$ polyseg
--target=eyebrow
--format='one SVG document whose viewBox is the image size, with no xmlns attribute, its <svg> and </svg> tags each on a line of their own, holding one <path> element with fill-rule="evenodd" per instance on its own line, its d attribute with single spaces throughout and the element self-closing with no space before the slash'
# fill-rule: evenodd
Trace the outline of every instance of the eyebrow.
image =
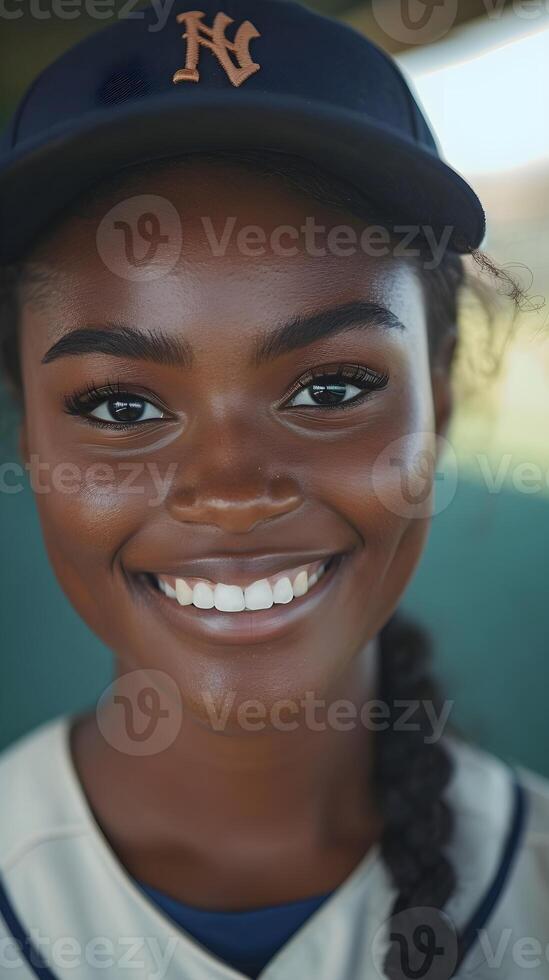
<svg viewBox="0 0 549 980">
<path fill-rule="evenodd" d="M 100 327 L 88 326 L 71 331 L 59 339 L 46 353 L 42 359 L 44 365 L 62 357 L 101 353 L 116 357 L 147 360 L 164 365 L 186 367 L 192 366 L 194 357 L 191 344 L 184 339 L 171 337 L 161 332 L 143 331 L 127 325 L 112 322 Z M 251 362 L 257 367 L 282 355 L 307 346 L 316 341 L 354 329 L 405 329 L 404 325 L 397 316 L 383 306 L 365 301 L 353 301 L 305 315 L 300 315 L 272 331 L 267 331 L 258 339 Z"/>
<path fill-rule="evenodd" d="M 405 326 L 396 315 L 382 306 L 371 302 L 361 301 L 351 301 L 344 304 L 322 310 L 303 316 L 298 316 L 272 332 L 265 333 L 256 346 L 254 361 L 256 366 L 297 349 L 307 346 L 316 341 L 357 328 L 368 329 L 372 328 L 405 330 Z"/>
<path fill-rule="evenodd" d="M 193 357 L 190 344 L 182 338 L 173 338 L 161 332 L 143 331 L 113 322 L 100 327 L 88 326 L 74 330 L 60 338 L 47 352 L 42 359 L 43 364 L 50 363 L 60 357 L 100 353 L 112 356 L 151 361 L 159 364 L 188 367 L 192 364 Z"/>
</svg>

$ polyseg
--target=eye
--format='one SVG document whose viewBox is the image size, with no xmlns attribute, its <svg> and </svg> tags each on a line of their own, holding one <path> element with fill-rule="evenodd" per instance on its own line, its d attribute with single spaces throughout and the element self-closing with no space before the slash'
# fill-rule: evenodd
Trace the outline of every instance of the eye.
<svg viewBox="0 0 549 980">
<path fill-rule="evenodd" d="M 164 418 L 166 413 L 149 401 L 139 396 L 128 394 L 120 394 L 104 400 L 88 413 L 89 417 L 105 422 L 116 423 L 136 423 Z"/>
<path fill-rule="evenodd" d="M 160 406 L 149 397 L 121 389 L 119 385 L 107 384 L 99 388 L 92 385 L 82 392 L 75 392 L 64 398 L 65 410 L 68 414 L 82 418 L 93 424 L 115 428 L 128 428 L 159 419 L 173 418 L 168 411 Z"/>
<path fill-rule="evenodd" d="M 360 401 L 374 391 L 386 386 L 389 375 L 376 373 L 370 369 L 357 365 L 344 365 L 333 368 L 327 367 L 310 372 L 296 382 L 293 389 L 294 393 L 284 405 L 285 408 L 303 407 L 328 408 L 347 407 L 348 404 Z"/>
<path fill-rule="evenodd" d="M 295 396 L 290 404 L 294 407 L 301 405 L 313 405 L 318 406 L 335 405 L 352 400 L 361 393 L 361 389 L 355 385 L 336 379 L 328 379 L 324 381 L 316 381 L 302 390 Z"/>
</svg>

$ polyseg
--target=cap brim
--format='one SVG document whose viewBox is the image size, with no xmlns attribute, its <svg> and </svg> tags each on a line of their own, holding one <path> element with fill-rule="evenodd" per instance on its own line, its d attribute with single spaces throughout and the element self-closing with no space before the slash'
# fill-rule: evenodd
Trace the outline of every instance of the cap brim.
<svg viewBox="0 0 549 980">
<path fill-rule="evenodd" d="M 137 101 L 87 113 L 85 117 L 49 130 L 47 137 L 21 143 L 9 157 L 0 159 L 0 197 L 4 232 L 1 257 L 3 263 L 19 260 L 38 232 L 85 188 L 115 170 L 142 161 L 173 156 L 190 150 L 262 147 L 299 155 L 348 180 L 365 192 L 387 216 L 401 224 L 428 226 L 438 239 L 445 233 L 449 248 L 462 254 L 480 245 L 486 228 L 482 205 L 465 180 L 438 157 L 390 129 L 357 113 L 296 98 L 278 97 L 255 91 L 240 91 L 237 105 L 232 94 L 195 91 L 183 102 L 170 94 L 146 99 L 146 106 Z"/>
</svg>

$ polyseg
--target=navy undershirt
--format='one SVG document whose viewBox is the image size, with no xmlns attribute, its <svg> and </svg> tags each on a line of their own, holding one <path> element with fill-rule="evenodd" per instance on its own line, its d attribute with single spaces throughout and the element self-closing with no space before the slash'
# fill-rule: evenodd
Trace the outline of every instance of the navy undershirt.
<svg viewBox="0 0 549 980">
<path fill-rule="evenodd" d="M 246 976 L 256 978 L 276 953 L 332 893 L 331 891 L 311 898 L 273 906 L 243 911 L 211 911 L 188 906 L 138 880 L 135 882 L 164 913 L 215 955 Z"/>
</svg>

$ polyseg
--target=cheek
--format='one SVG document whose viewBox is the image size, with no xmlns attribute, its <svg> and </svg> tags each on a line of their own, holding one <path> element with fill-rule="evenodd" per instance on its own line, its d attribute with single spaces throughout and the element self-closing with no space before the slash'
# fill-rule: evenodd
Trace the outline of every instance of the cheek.
<svg viewBox="0 0 549 980">
<path fill-rule="evenodd" d="M 342 432 L 327 445 L 324 465 L 320 470 L 310 461 L 310 470 L 320 477 L 317 490 L 324 488 L 332 503 L 361 534 L 381 542 L 393 533 L 399 535 L 410 522 L 428 518 L 430 514 L 435 473 L 437 448 L 431 390 L 428 376 L 420 379 L 410 371 L 400 370 L 396 375 L 391 391 L 372 401 L 364 413 L 364 420 L 349 428 L 348 434 Z"/>
<path fill-rule="evenodd" d="M 153 490 L 138 464 L 134 464 L 118 477 L 113 480 L 110 464 L 88 464 L 82 467 L 58 462 L 50 467 L 51 483 L 45 492 L 36 493 L 36 497 L 46 549 L 54 572 L 63 591 L 75 609 L 90 628 L 108 647 L 124 658 L 134 653 L 136 666 L 147 659 L 146 630 L 136 615 L 134 603 L 126 584 L 122 561 L 124 547 L 148 520 L 151 510 L 149 503 Z M 60 481 L 61 472 L 65 478 L 64 485 Z"/>
<path fill-rule="evenodd" d="M 112 579 L 116 572 L 118 553 L 126 540 L 133 535 L 146 518 L 152 491 L 143 464 L 135 464 L 77 463 L 59 459 L 51 459 L 46 462 L 30 459 L 29 476 L 35 495 L 47 550 L 61 584 L 70 596 L 79 589 L 79 584 L 94 582 L 93 595 L 97 596 L 112 586 Z"/>
<path fill-rule="evenodd" d="M 394 387 L 392 396 L 369 411 L 367 421 L 345 439 L 333 441 L 324 466 L 318 474 L 315 492 L 353 528 L 357 544 L 356 557 L 353 561 L 355 580 L 348 597 L 348 618 L 361 623 L 365 631 L 374 631 L 382 625 L 396 607 L 423 553 L 431 521 L 437 445 L 434 430 L 433 406 L 428 375 L 424 384 L 417 384 L 411 372 L 407 372 L 403 381 Z"/>
<path fill-rule="evenodd" d="M 118 549 L 142 524 L 158 499 L 163 471 L 138 456 L 133 458 L 114 446 L 106 447 L 95 441 L 95 429 L 81 428 L 56 405 L 52 408 L 44 398 L 41 406 L 38 399 L 32 400 L 26 422 L 28 454 L 27 468 L 30 485 L 34 493 L 48 551 L 56 569 L 65 564 L 72 574 L 88 579 L 99 571 L 112 568 Z"/>
</svg>

